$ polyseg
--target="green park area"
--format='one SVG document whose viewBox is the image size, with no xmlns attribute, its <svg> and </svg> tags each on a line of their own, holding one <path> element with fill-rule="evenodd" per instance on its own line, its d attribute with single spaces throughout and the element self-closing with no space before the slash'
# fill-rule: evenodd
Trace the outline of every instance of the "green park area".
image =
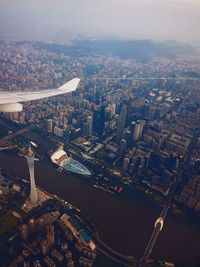
<svg viewBox="0 0 200 267">
<path fill-rule="evenodd" d="M 21 219 L 20 219 L 16 217 L 10 212 L 10 211 L 6 213 L 0 217 L 0 236 L 11 229 L 13 227 L 18 223 Z"/>
<path fill-rule="evenodd" d="M 26 217 L 27 215 L 24 211 L 17 207 L 13 207 L 15 208 L 10 209 L 5 213 L 1 216 L 0 217 L 0 236 L 4 234 L 6 232 L 10 230 Z"/>
</svg>

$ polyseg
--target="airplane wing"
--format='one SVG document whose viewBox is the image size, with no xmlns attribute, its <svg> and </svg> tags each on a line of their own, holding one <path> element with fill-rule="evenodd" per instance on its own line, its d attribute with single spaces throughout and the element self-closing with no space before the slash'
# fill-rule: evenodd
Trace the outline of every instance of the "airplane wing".
<svg viewBox="0 0 200 267">
<path fill-rule="evenodd" d="M 19 103 L 21 102 L 30 101 L 49 97 L 67 93 L 74 91 L 75 91 L 80 81 L 80 79 L 79 78 L 75 78 L 56 89 L 48 89 L 36 91 L 22 92 L 5 92 L 0 91 L 0 111 L 5 112 L 11 112 L 22 111 L 22 104 Z"/>
</svg>

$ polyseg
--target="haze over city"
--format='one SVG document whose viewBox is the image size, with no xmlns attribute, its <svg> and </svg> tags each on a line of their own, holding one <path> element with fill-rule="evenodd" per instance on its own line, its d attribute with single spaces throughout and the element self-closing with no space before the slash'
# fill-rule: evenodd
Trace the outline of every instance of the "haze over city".
<svg viewBox="0 0 200 267">
<path fill-rule="evenodd" d="M 33 267 L 125 267 L 200 267 L 200 69 L 200 0 L 28 0 L 0 0 L 0 266 Z"/>
<path fill-rule="evenodd" d="M 176 40 L 184 42 L 200 42 L 199 28 L 200 22 L 200 2 L 197 0 L 125 0 L 76 0 L 72 1 L 58 0 L 27 1 L 23 0 L 1 0 L 0 3 L 1 8 L 0 13 L 0 17 L 1 31 L 3 27 L 11 27 L 10 32 L 14 34 L 16 30 L 24 30 L 29 33 L 29 38 L 33 37 L 37 31 L 56 35 L 63 34 L 63 40 L 66 33 L 78 34 L 86 37 L 103 38 L 141 39 L 160 40 Z"/>
</svg>

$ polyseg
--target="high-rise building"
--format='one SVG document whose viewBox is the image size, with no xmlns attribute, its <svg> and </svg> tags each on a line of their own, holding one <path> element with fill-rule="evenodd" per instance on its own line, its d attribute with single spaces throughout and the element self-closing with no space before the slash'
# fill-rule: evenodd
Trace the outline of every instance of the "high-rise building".
<svg viewBox="0 0 200 267">
<path fill-rule="evenodd" d="M 135 125 L 135 127 L 133 135 L 133 140 L 136 141 L 139 139 L 140 129 L 141 125 L 140 121 L 137 121 Z"/>
<path fill-rule="evenodd" d="M 93 131 L 94 133 L 98 133 L 98 129 L 99 119 L 99 115 L 98 117 L 99 113 L 98 110 L 94 110 L 93 113 Z"/>
<path fill-rule="evenodd" d="M 127 113 L 127 107 L 126 105 L 122 105 L 120 112 L 119 124 L 117 132 L 117 138 L 116 140 L 118 144 L 123 136 L 123 131 L 125 124 Z"/>
<path fill-rule="evenodd" d="M 125 139 L 121 139 L 120 144 L 120 152 L 121 154 L 125 153 L 126 149 L 126 140 Z"/>
<path fill-rule="evenodd" d="M 142 135 L 143 128 L 144 124 L 144 121 L 142 121 L 138 120 L 135 124 L 134 132 L 133 135 L 133 139 L 134 141 L 138 141 L 138 140 Z"/>
<path fill-rule="evenodd" d="M 108 119 L 108 121 L 113 118 L 113 117 L 115 114 L 116 104 L 112 103 L 114 104 L 109 104 L 107 108 L 105 110 L 105 117 L 107 121 Z"/>
<path fill-rule="evenodd" d="M 67 261 L 67 267 L 74 267 L 74 261 L 70 259 Z"/>
<path fill-rule="evenodd" d="M 92 122 L 93 124 L 93 120 L 92 116 L 88 116 L 87 120 L 88 126 L 88 135 L 92 135 L 92 131 L 93 127 Z"/>
<path fill-rule="evenodd" d="M 31 218 L 28 220 L 28 224 L 29 232 L 32 233 L 35 231 L 35 219 Z"/>
<path fill-rule="evenodd" d="M 128 146 L 129 148 L 132 144 L 132 132 L 128 129 L 125 128 L 124 134 L 124 138 L 126 141 L 127 148 Z"/>
<path fill-rule="evenodd" d="M 44 217 L 40 217 L 36 220 L 35 225 L 35 230 L 41 232 L 45 231 L 44 230 L 45 225 L 45 221 Z"/>
<path fill-rule="evenodd" d="M 47 122 L 47 131 L 48 133 L 52 133 L 53 129 L 53 120 L 52 119 L 48 119 Z"/>
<path fill-rule="evenodd" d="M 54 134 L 59 137 L 63 137 L 63 129 L 62 129 L 57 126 L 55 126 L 54 129 Z"/>
<path fill-rule="evenodd" d="M 28 164 L 30 177 L 30 183 L 31 187 L 30 194 L 30 200 L 32 204 L 36 204 L 38 202 L 38 198 L 35 184 L 34 169 L 34 155 L 31 149 L 31 145 L 29 142 L 29 154 L 26 156 Z"/>
<path fill-rule="evenodd" d="M 50 247 L 54 244 L 54 238 L 55 240 L 54 231 L 54 226 L 52 225 L 46 225 L 46 230 L 47 234 L 46 237 Z"/>
<path fill-rule="evenodd" d="M 9 119 L 14 121 L 18 121 L 19 117 L 19 112 L 4 112 L 4 116 Z"/>
<path fill-rule="evenodd" d="M 143 169 L 144 171 L 145 160 L 143 157 L 140 162 L 140 164 L 137 169 L 137 173 L 138 175 L 142 175 Z"/>
<path fill-rule="evenodd" d="M 141 137 L 143 133 L 143 129 L 145 125 L 146 122 L 143 120 L 139 121 L 141 122 L 141 124 L 139 136 Z"/>
<path fill-rule="evenodd" d="M 28 236 L 28 225 L 24 223 L 24 224 L 21 225 L 20 230 L 20 235 L 22 239 L 26 239 Z"/>
<path fill-rule="evenodd" d="M 47 254 L 49 250 L 49 244 L 47 240 L 45 239 L 46 240 L 42 240 L 40 244 L 41 244 L 41 251 L 43 255 Z"/>
<path fill-rule="evenodd" d="M 111 110 L 107 107 L 105 110 L 105 121 L 110 121 L 112 117 L 111 114 Z"/>
<path fill-rule="evenodd" d="M 133 120 L 130 124 L 130 130 L 133 134 L 135 129 L 136 124 L 135 120 L 134 122 Z"/>
<path fill-rule="evenodd" d="M 89 124 L 87 120 L 84 120 L 82 124 L 82 135 L 86 137 L 88 136 L 89 132 Z"/>
<path fill-rule="evenodd" d="M 99 112 L 99 123 L 98 127 L 99 125 L 98 132 L 99 136 L 101 136 L 103 134 L 104 130 L 105 116 L 105 106 L 106 105 L 102 104 Z"/>
<path fill-rule="evenodd" d="M 129 166 L 130 161 L 129 158 L 124 158 L 122 165 L 122 169 L 125 171 L 127 171 Z"/>
<path fill-rule="evenodd" d="M 129 167 L 129 172 L 132 176 L 135 166 L 132 162 Z"/>
</svg>

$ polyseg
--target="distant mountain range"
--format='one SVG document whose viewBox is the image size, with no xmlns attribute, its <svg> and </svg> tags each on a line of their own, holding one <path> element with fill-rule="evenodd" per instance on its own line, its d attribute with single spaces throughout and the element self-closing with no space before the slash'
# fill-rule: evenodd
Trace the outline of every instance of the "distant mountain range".
<svg viewBox="0 0 200 267">
<path fill-rule="evenodd" d="M 85 51 L 85 53 L 89 53 L 117 56 L 124 59 L 132 58 L 138 61 L 146 62 L 147 61 L 154 57 L 159 57 L 172 58 L 180 54 L 192 54 L 198 51 L 192 46 L 182 44 L 172 41 L 156 43 L 148 40 L 119 41 L 99 40 L 92 41 L 86 40 L 84 41 L 78 41 L 74 44 L 74 48 L 79 49 L 82 51 Z"/>
<path fill-rule="evenodd" d="M 69 46 L 57 44 L 38 43 L 34 43 L 34 46 L 38 49 L 43 49 L 48 50 L 52 52 L 62 53 L 70 55 L 79 56 L 89 56 L 104 55 L 117 56 L 123 59 L 129 59 L 127 58 L 135 59 L 136 61 L 145 63 L 155 57 L 168 58 L 174 58 L 180 55 L 187 54 L 189 55 L 198 53 L 198 50 L 193 46 L 180 43 L 174 41 L 158 42 L 153 42 L 149 40 L 133 40 L 129 41 L 113 40 L 79 40 L 74 42 Z"/>
</svg>

